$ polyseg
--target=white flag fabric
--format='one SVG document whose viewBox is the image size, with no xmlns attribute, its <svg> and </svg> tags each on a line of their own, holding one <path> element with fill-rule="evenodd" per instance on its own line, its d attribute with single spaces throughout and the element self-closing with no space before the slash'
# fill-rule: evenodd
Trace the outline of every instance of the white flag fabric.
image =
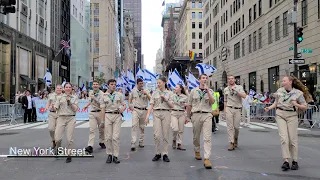
<svg viewBox="0 0 320 180">
<path fill-rule="evenodd" d="M 157 78 L 157 76 L 148 70 L 146 69 L 144 70 L 146 78 L 149 83 L 156 84 Z"/>
<path fill-rule="evenodd" d="M 82 84 L 81 91 L 87 91 L 85 84 Z"/>
<path fill-rule="evenodd" d="M 136 75 L 136 79 L 141 78 L 139 79 L 145 80 L 146 79 L 145 77 L 145 73 L 142 69 L 141 70 L 139 66 L 138 71 Z"/>
<path fill-rule="evenodd" d="M 43 79 L 45 80 L 47 86 L 50 87 L 52 86 L 52 75 L 47 67 L 46 72 L 46 73 Z"/>
<path fill-rule="evenodd" d="M 181 77 L 176 69 L 171 73 L 171 74 L 169 78 L 168 79 L 168 86 L 172 89 L 178 85 L 179 84 L 180 84 L 184 87 L 185 85 L 182 78 Z"/>
<path fill-rule="evenodd" d="M 187 81 L 189 90 L 191 90 L 199 86 L 200 84 L 198 80 L 196 79 L 192 73 L 193 72 L 189 72 L 189 76 L 187 76 Z"/>
<path fill-rule="evenodd" d="M 200 63 L 199 62 L 196 66 L 196 67 L 199 71 L 199 75 L 205 74 L 209 76 L 213 75 L 213 74 L 216 70 L 216 68 L 208 64 Z"/>
<path fill-rule="evenodd" d="M 65 78 L 61 86 L 64 88 L 64 87 L 66 83 L 66 79 Z"/>
</svg>

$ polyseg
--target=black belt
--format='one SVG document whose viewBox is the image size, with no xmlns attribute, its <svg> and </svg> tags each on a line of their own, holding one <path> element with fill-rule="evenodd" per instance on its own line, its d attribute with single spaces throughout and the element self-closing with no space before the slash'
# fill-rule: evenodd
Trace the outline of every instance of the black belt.
<svg viewBox="0 0 320 180">
<path fill-rule="evenodd" d="M 172 111 L 183 111 L 184 112 L 186 110 L 178 110 L 172 109 Z"/>
<path fill-rule="evenodd" d="M 90 111 L 93 112 L 101 112 L 101 110 L 92 110 L 94 111 Z"/>
<path fill-rule="evenodd" d="M 197 111 L 195 112 L 192 113 L 210 113 L 212 112 L 199 111 Z"/>
<path fill-rule="evenodd" d="M 52 112 L 57 112 L 55 111 L 49 111 Z"/>
<path fill-rule="evenodd" d="M 277 107 L 277 109 L 279 109 L 283 111 L 294 112 L 296 111 L 294 110 L 287 110 Z"/>
<path fill-rule="evenodd" d="M 238 107 L 226 106 L 233 109 L 242 109 L 242 107 Z"/>
<path fill-rule="evenodd" d="M 155 109 L 153 110 L 160 111 L 171 111 L 168 109 Z"/>
<path fill-rule="evenodd" d="M 75 115 L 59 115 L 62 116 L 77 116 Z"/>
<path fill-rule="evenodd" d="M 136 109 L 143 110 L 147 110 L 147 108 L 143 108 L 133 107 Z"/>
<path fill-rule="evenodd" d="M 104 113 L 115 114 L 121 114 L 118 112 L 106 112 Z"/>
</svg>

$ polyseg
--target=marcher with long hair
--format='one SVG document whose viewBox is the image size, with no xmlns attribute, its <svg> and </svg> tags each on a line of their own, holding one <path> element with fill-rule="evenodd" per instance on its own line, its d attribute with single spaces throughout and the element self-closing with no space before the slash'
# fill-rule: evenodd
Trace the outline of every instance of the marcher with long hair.
<svg viewBox="0 0 320 180">
<path fill-rule="evenodd" d="M 275 94 L 275 102 L 270 106 L 265 108 L 265 111 L 269 111 L 271 109 L 276 108 L 276 118 L 280 139 L 282 152 L 282 156 L 284 160 L 282 167 L 283 171 L 290 170 L 289 159 L 292 159 L 292 163 L 291 170 L 298 170 L 299 167 L 297 162 L 298 158 L 298 123 L 298 112 L 307 110 L 307 102 L 309 102 L 310 98 L 308 90 L 298 79 L 292 76 L 285 76 L 282 81 L 282 87 L 278 89 Z"/>
<path fill-rule="evenodd" d="M 188 98 L 188 96 L 186 94 L 185 90 L 181 84 L 179 84 L 175 87 L 174 91 L 175 91 L 173 95 L 172 94 L 172 99 L 174 107 L 172 109 L 171 115 L 171 119 L 173 134 L 173 143 L 172 145 L 173 149 L 183 150 L 187 150 L 186 149 L 182 147 L 182 142 L 184 129 L 185 119 L 185 109 Z M 176 147 L 176 144 L 178 144 L 178 147 Z"/>
<path fill-rule="evenodd" d="M 57 124 L 55 132 L 56 153 L 60 155 L 61 155 L 62 151 L 59 151 L 59 147 L 61 146 L 62 138 L 64 134 L 64 131 L 67 130 L 67 147 L 66 147 L 68 150 L 67 154 L 62 154 L 70 156 L 66 159 L 66 163 L 70 163 L 71 161 L 70 152 L 73 144 L 73 140 L 74 132 L 76 124 L 76 113 L 79 107 L 78 104 L 78 98 L 76 95 L 72 95 L 72 86 L 71 84 L 67 82 L 64 86 L 65 93 L 57 98 L 57 99 L 54 105 L 54 108 L 57 112 L 59 116 L 57 120 Z"/>
<path fill-rule="evenodd" d="M 150 106 L 147 113 L 145 121 L 145 125 L 149 123 L 149 117 L 152 110 L 153 110 L 153 128 L 154 132 L 155 150 L 156 155 L 155 156 L 152 160 L 153 161 L 157 161 L 162 158 L 161 157 L 161 153 L 160 144 L 161 135 L 162 133 L 163 148 L 162 152 L 163 156 L 163 160 L 166 162 L 170 162 L 170 160 L 168 156 L 168 148 L 169 136 L 171 116 L 170 113 L 172 107 L 173 109 L 172 97 L 172 93 L 168 90 L 167 89 L 167 82 L 165 77 L 161 77 L 157 80 L 157 84 L 158 88 L 154 91 L 150 100 Z"/>
</svg>

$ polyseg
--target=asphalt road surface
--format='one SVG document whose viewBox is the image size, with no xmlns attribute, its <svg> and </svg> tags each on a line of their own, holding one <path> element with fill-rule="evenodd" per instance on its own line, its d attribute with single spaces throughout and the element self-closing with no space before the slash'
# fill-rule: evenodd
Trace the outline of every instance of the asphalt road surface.
<svg viewBox="0 0 320 180">
<path fill-rule="evenodd" d="M 65 158 L 33 158 L 23 159 L 0 157 L 0 180 L 201 180 L 271 180 L 303 180 L 320 179 L 320 134 L 318 129 L 311 130 L 303 128 L 299 129 L 299 170 L 283 172 L 280 168 L 282 163 L 280 144 L 277 128 L 275 124 L 266 124 L 258 123 L 249 128 L 242 127 L 240 131 L 239 146 L 235 151 L 227 151 L 228 146 L 225 122 L 221 122 L 219 126 L 219 131 L 212 135 L 212 154 L 210 159 L 214 169 L 209 170 L 205 169 L 202 161 L 195 161 L 192 140 L 192 129 L 189 124 L 185 129 L 184 140 L 183 146 L 188 150 L 184 151 L 174 150 L 171 147 L 172 137 L 170 134 L 170 144 L 169 157 L 171 162 L 167 163 L 162 161 L 154 162 L 151 161 L 154 155 L 154 149 L 153 132 L 151 127 L 147 127 L 145 133 L 145 148 L 139 148 L 134 152 L 130 152 L 131 130 L 131 122 L 127 121 L 122 124 L 120 143 L 120 164 L 105 164 L 106 158 L 105 150 L 100 148 L 96 141 L 94 148 L 94 158 L 89 158 L 83 159 L 77 158 L 73 158 L 70 164 L 65 163 Z M 14 125 L 10 127 L 4 124 L 0 125 L 0 154 L 5 155 L 9 153 L 10 147 L 25 148 L 41 147 L 46 148 L 51 146 L 50 138 L 46 123 L 35 123 L 31 124 L 24 124 Z M 87 122 L 82 121 L 77 123 L 77 127 L 75 131 L 74 148 L 83 149 L 87 144 L 89 131 Z M 63 144 L 64 146 L 66 141 L 64 138 Z M 201 153 L 203 157 L 203 151 Z"/>
</svg>

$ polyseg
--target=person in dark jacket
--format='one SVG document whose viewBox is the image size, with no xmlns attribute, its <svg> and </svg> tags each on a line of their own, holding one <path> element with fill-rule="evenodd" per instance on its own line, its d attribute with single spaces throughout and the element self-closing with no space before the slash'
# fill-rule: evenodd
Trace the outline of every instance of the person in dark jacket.
<svg viewBox="0 0 320 180">
<path fill-rule="evenodd" d="M 25 111 L 24 116 L 24 123 L 26 123 L 27 122 L 27 118 L 28 118 L 28 122 L 30 122 L 32 121 L 31 118 L 33 103 L 32 102 L 31 92 L 28 90 L 26 90 L 25 94 L 26 95 L 22 97 L 22 107 Z"/>
</svg>

